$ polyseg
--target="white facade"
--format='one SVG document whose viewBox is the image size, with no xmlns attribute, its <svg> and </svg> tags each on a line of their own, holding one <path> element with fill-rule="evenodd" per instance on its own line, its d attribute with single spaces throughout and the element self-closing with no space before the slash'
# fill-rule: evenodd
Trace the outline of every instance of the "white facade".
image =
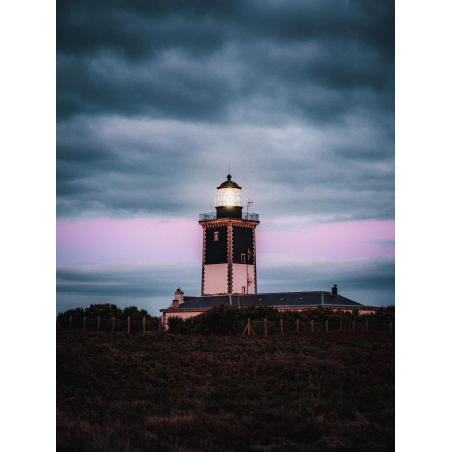
<svg viewBox="0 0 452 452">
<path fill-rule="evenodd" d="M 232 294 L 240 294 L 244 293 L 253 294 L 255 293 L 255 276 L 254 265 L 250 265 L 233 263 L 232 266 Z M 243 287 L 245 287 L 245 291 L 243 293 Z"/>
<path fill-rule="evenodd" d="M 203 294 L 224 294 L 228 293 L 228 263 L 222 264 L 213 264 L 204 266 L 204 281 Z"/>
</svg>

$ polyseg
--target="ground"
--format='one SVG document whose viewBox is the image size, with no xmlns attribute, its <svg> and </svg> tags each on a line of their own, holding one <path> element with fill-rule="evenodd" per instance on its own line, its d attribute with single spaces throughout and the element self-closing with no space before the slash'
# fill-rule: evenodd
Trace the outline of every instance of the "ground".
<svg viewBox="0 0 452 452">
<path fill-rule="evenodd" d="M 238 451 L 394 451 L 394 336 L 385 332 L 342 331 L 276 335 L 267 337 L 177 335 L 164 332 L 132 335 L 60 330 L 57 335 L 57 451 L 64 451 Z"/>
</svg>

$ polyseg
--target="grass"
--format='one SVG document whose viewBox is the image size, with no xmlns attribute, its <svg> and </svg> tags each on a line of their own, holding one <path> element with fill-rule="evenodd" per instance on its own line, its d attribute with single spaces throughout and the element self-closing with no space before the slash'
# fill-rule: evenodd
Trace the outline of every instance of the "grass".
<svg viewBox="0 0 452 452">
<path fill-rule="evenodd" d="M 273 451 L 386 451 L 394 449 L 394 337 L 388 333 L 372 332 L 320 332 L 268 337 L 216 336 L 183 336 L 166 333 L 141 335 L 107 334 L 62 330 L 57 333 L 57 451 L 64 451 Z"/>
</svg>

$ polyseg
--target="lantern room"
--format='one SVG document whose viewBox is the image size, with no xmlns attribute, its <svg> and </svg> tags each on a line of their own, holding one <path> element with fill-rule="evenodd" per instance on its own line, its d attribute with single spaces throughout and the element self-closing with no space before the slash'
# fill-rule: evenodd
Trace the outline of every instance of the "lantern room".
<svg viewBox="0 0 452 452">
<path fill-rule="evenodd" d="M 227 181 L 223 182 L 219 187 L 217 187 L 218 192 L 217 199 L 217 218 L 224 218 L 228 217 L 233 218 L 240 218 L 240 220 L 242 216 L 241 197 L 241 188 L 238 184 L 231 180 L 231 176 L 232 175 L 228 174 Z"/>
<path fill-rule="evenodd" d="M 223 206 L 232 207 L 241 205 L 241 188 L 235 182 L 231 180 L 231 175 L 227 175 L 228 180 L 224 182 L 218 187 L 217 186 L 218 191 L 217 204 L 218 207 Z"/>
</svg>

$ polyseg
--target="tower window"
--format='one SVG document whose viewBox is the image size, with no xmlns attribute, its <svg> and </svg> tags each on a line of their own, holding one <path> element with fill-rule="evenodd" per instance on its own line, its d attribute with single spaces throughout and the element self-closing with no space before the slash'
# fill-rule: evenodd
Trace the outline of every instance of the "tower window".
<svg viewBox="0 0 452 452">
<path fill-rule="evenodd" d="M 218 241 L 219 239 L 219 231 L 215 231 L 214 234 L 214 241 Z"/>
<path fill-rule="evenodd" d="M 241 254 L 241 263 L 245 263 L 246 262 L 245 259 L 245 254 Z"/>
<path fill-rule="evenodd" d="M 244 286 L 242 286 L 242 294 L 245 294 L 246 292 L 246 287 Z"/>
</svg>

